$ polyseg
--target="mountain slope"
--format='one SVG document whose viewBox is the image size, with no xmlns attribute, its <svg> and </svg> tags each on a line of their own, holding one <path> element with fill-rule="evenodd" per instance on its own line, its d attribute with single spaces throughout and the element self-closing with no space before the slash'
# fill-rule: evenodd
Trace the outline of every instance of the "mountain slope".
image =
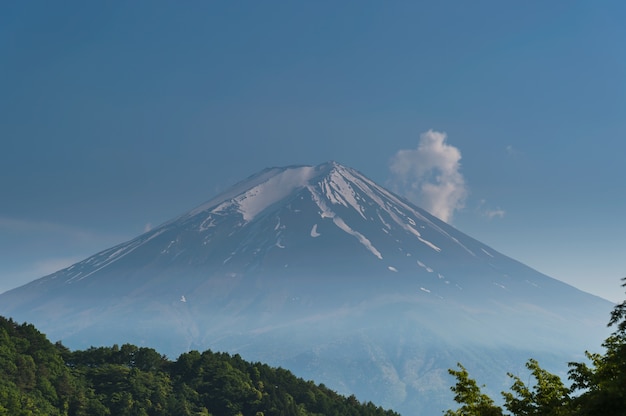
<svg viewBox="0 0 626 416">
<path fill-rule="evenodd" d="M 448 398 L 446 369 L 461 361 L 475 374 L 503 374 L 521 366 L 529 356 L 563 361 L 597 344 L 606 336 L 604 325 L 612 304 L 546 276 L 482 244 L 380 186 L 357 171 L 334 162 L 317 165 L 267 169 L 243 181 L 212 200 L 132 240 L 99 253 L 68 268 L 0 295 L 0 313 L 37 324 L 43 331 L 73 347 L 128 342 L 153 345 L 171 356 L 192 348 L 224 350 L 287 367 L 341 391 L 410 413 L 441 408 Z"/>
</svg>

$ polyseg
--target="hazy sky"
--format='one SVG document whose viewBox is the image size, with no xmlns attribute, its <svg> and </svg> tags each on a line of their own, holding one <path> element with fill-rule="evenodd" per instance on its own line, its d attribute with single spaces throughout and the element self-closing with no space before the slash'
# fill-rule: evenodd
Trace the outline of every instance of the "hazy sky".
<svg viewBox="0 0 626 416">
<path fill-rule="evenodd" d="M 482 242 L 542 272 L 613 301 L 624 299 L 619 279 L 626 274 L 626 56 L 626 2 L 621 1 L 494 1 L 262 1 L 2 2 L 0 12 L 0 292 L 42 276 L 134 236 L 197 205 L 264 167 L 337 161 L 357 169 L 379 183 L 397 190 Z"/>
</svg>

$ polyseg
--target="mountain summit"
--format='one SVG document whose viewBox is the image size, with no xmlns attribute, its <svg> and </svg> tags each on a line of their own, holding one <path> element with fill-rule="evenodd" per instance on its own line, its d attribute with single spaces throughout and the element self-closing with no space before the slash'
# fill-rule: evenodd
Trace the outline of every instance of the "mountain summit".
<svg viewBox="0 0 626 416">
<path fill-rule="evenodd" d="M 479 242 L 377 184 L 359 172 L 332 161 L 318 166 L 294 166 L 262 170 L 198 207 L 127 242 L 101 252 L 67 268 L 0 295 L 0 314 L 34 323 L 51 337 L 75 348 L 127 342 L 154 347 L 172 356 L 191 349 L 222 350 L 292 369 L 296 374 L 326 383 L 331 388 L 402 411 L 406 415 L 442 411 L 449 401 L 447 369 L 459 361 L 500 390 L 502 374 L 520 367 L 530 357 L 561 364 L 601 342 L 611 304 L 540 273 Z"/>
</svg>

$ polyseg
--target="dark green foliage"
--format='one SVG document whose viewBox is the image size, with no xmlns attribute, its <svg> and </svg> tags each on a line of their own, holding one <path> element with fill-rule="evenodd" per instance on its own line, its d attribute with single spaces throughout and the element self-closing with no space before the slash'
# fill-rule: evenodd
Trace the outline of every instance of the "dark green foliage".
<svg viewBox="0 0 626 416">
<path fill-rule="evenodd" d="M 11 320 L 0 317 L 0 416 L 36 416 L 41 415 L 84 416 L 161 416 L 170 415 L 191 416 L 206 415 L 233 416 L 237 415 L 266 416 L 335 415 L 392 416 L 398 414 L 367 403 L 359 403 L 354 396 L 343 397 L 323 386 L 297 378 L 287 370 L 244 361 L 240 356 L 221 353 L 193 351 L 183 354 L 174 363 L 152 349 L 127 344 L 120 346 L 104 347 L 72 352 L 60 343 L 52 344 L 30 324 L 20 325 Z"/>
<path fill-rule="evenodd" d="M 531 374 L 535 381 L 532 387 L 526 386 L 519 377 L 512 374 L 508 374 L 514 381 L 511 387 L 512 392 L 503 392 L 502 394 L 505 400 L 505 407 L 514 415 L 564 416 L 571 414 L 569 410 L 571 401 L 569 388 L 565 386 L 559 377 L 541 368 L 536 360 L 531 359 L 526 364 L 527 369 L 530 370 Z"/>
<path fill-rule="evenodd" d="M 614 307 L 608 325 L 618 327 L 602 344 L 605 350 L 604 354 L 586 352 L 589 363 L 569 363 L 570 369 L 568 376 L 572 387 L 566 387 L 559 377 L 541 368 L 537 361 L 530 359 L 526 365 L 534 380 L 534 384 L 529 387 L 517 376 L 509 374 L 513 381 L 510 392 L 502 392 L 505 402 L 504 407 L 514 416 L 621 416 L 626 415 L 626 300 Z M 459 364 L 461 371 L 449 370 L 450 374 L 456 377 L 458 383 L 450 389 L 455 393 L 455 400 L 463 406 L 455 411 L 447 410 L 445 416 L 464 415 L 503 415 L 502 408 L 493 405 L 493 401 L 481 393 L 475 381 L 470 378 L 466 370 Z M 622 286 L 626 288 L 626 278 L 624 278 Z M 487 406 L 487 410 L 480 410 L 482 406 Z"/>
<path fill-rule="evenodd" d="M 455 394 L 454 398 L 457 403 L 461 403 L 462 407 L 455 411 L 449 410 L 445 413 L 445 416 L 502 416 L 502 410 L 494 404 L 493 400 L 485 394 L 481 393 L 480 389 L 475 380 L 471 379 L 466 369 L 461 364 L 457 364 L 460 370 L 456 371 L 452 369 L 448 370 L 450 374 L 456 377 L 457 381 L 456 385 L 450 388 Z"/>
<path fill-rule="evenodd" d="M 626 414 L 626 301 L 624 301 L 614 307 L 609 324 L 618 327 L 602 344 L 605 349 L 605 353 L 601 354 L 585 352 L 591 365 L 584 363 L 570 363 L 569 377 L 573 382 L 573 388 L 584 391 L 581 395 L 573 400 L 578 415 L 604 415 L 609 416 Z M 626 288 L 626 278 L 624 278 L 622 286 Z"/>
<path fill-rule="evenodd" d="M 73 402 L 80 392 L 80 388 L 70 381 L 72 377 L 69 370 L 66 366 L 58 347 L 50 343 L 43 334 L 39 332 L 31 325 L 25 324 L 19 325 L 9 319 L 0 318 L 0 415 L 65 415 Z"/>
</svg>

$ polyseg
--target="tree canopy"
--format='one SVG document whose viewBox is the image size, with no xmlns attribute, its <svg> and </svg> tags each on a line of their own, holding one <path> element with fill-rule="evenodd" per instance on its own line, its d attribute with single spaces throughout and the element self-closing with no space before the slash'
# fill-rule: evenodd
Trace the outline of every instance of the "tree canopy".
<svg viewBox="0 0 626 416">
<path fill-rule="evenodd" d="M 616 329 L 602 344 L 604 354 L 585 352 L 588 362 L 570 362 L 568 371 L 569 387 L 557 376 L 541 368 L 536 360 L 530 359 L 526 365 L 534 382 L 528 386 L 518 377 L 512 374 L 508 374 L 513 381 L 509 392 L 502 392 L 504 408 L 510 413 L 506 413 L 501 407 L 495 405 L 493 400 L 481 392 L 476 381 L 470 377 L 466 369 L 459 363 L 459 370 L 450 369 L 449 373 L 456 378 L 456 384 L 450 388 L 455 393 L 454 400 L 462 406 L 456 410 L 448 410 L 444 416 L 506 415 L 515 416 L 622 416 L 626 414 L 626 300 L 613 307 L 608 325 Z M 626 288 L 626 278 L 623 278 L 622 286 Z"/>
<path fill-rule="evenodd" d="M 32 325 L 18 323 L 0 316 L 0 416 L 37 416 L 41 415 L 62 416 L 161 416 L 170 415 L 193 416 L 208 415 L 233 416 L 237 415 L 268 416 L 344 415 L 351 416 L 398 416 L 395 412 L 383 409 L 371 403 L 361 403 L 354 396 L 344 397 L 321 385 L 298 378 L 285 369 L 271 367 L 265 364 L 247 362 L 238 355 L 224 353 L 189 351 L 173 362 L 153 349 L 128 344 L 71 351 L 60 343 L 53 344 Z"/>
</svg>

